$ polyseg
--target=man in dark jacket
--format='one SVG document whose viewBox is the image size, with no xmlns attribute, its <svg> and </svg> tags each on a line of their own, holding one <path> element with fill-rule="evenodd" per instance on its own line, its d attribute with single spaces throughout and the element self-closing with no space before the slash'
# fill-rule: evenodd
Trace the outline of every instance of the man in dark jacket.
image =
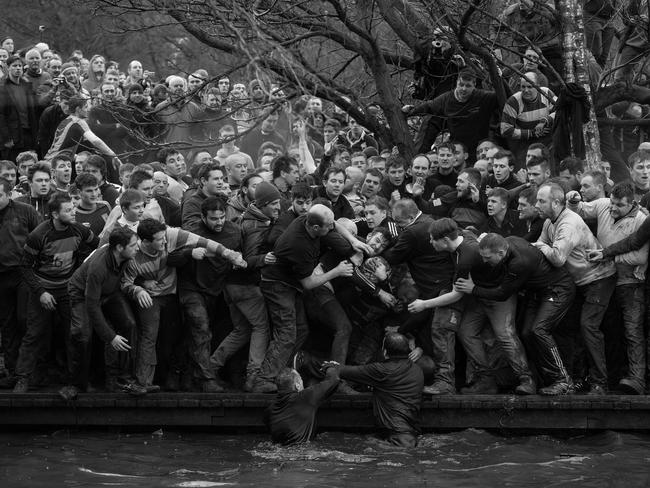
<svg viewBox="0 0 650 488">
<path fill-rule="evenodd" d="M 324 362 L 324 368 L 336 368 L 341 379 L 367 385 L 373 387 L 373 412 L 382 437 L 392 444 L 405 447 L 414 447 L 417 443 L 419 418 L 424 380 L 422 369 L 408 358 L 410 350 L 408 340 L 403 334 L 391 333 L 384 338 L 383 352 L 387 359 L 385 361 L 359 366 L 341 366 L 333 362 Z"/>
<path fill-rule="evenodd" d="M 75 397 L 88 386 L 88 378 L 90 363 L 90 348 L 93 329 L 105 344 L 106 387 L 109 392 L 123 391 L 138 393 L 131 383 L 118 384 L 118 380 L 128 380 L 128 362 L 122 353 L 127 353 L 132 349 L 128 339 L 135 328 L 135 319 L 130 305 L 120 290 L 120 280 L 126 264 L 135 254 L 138 248 L 138 238 L 134 232 L 124 227 L 117 227 L 110 233 L 108 246 L 104 246 L 91 255 L 74 273 L 68 284 L 71 313 L 70 323 L 69 378 L 70 385 L 63 388 L 59 392 L 61 396 L 68 400 Z"/>
</svg>

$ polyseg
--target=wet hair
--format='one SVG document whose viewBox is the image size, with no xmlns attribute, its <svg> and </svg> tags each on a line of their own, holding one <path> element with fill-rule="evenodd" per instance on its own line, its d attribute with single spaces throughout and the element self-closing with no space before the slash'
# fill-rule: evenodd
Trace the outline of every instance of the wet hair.
<svg viewBox="0 0 650 488">
<path fill-rule="evenodd" d="M 299 373 L 295 370 L 290 368 L 283 368 L 278 374 L 275 379 L 275 383 L 279 391 L 295 391 L 296 376 L 300 377 Z"/>
<path fill-rule="evenodd" d="M 99 183 L 98 182 L 97 178 L 93 175 L 89 173 L 81 173 L 76 177 L 74 181 L 74 185 L 80 190 L 90 187 L 97 187 Z"/>
<path fill-rule="evenodd" d="M 455 147 L 453 143 L 449 142 L 445 142 L 437 146 L 437 152 L 439 153 L 441 149 L 446 149 L 452 153 L 453 155 L 455 151 Z"/>
<path fill-rule="evenodd" d="M 241 188 L 248 188 L 251 180 L 256 177 L 259 178 L 263 179 L 258 172 L 248 173 L 242 180 L 241 183 Z"/>
<path fill-rule="evenodd" d="M 129 188 L 137 190 L 142 183 L 143 182 L 148 180 L 152 180 L 153 178 L 152 174 L 145 170 L 144 171 L 141 167 L 134 170 L 129 178 L 129 182 L 128 186 Z"/>
<path fill-rule="evenodd" d="M 409 354 L 410 351 L 409 342 L 406 336 L 402 334 L 398 333 L 387 333 L 384 338 L 384 349 L 386 350 L 386 354 L 390 357 L 395 356 L 403 356 Z"/>
<path fill-rule="evenodd" d="M 508 242 L 505 237 L 495 233 L 487 233 L 481 240 L 479 244 L 479 249 L 486 250 L 495 253 L 500 251 L 504 251 L 508 250 L 509 246 Z"/>
<path fill-rule="evenodd" d="M 459 228 L 457 224 L 453 219 L 445 217 L 434 221 L 430 224 L 429 229 L 429 233 L 432 239 L 439 240 L 446 237 L 451 240 L 455 240 L 459 236 L 460 232 Z"/>
<path fill-rule="evenodd" d="M 51 167 L 48 163 L 42 162 L 38 162 L 29 168 L 28 175 L 28 182 L 32 182 L 35 173 L 40 172 L 46 173 L 51 179 Z"/>
<path fill-rule="evenodd" d="M 73 159 L 71 153 L 67 151 L 60 151 L 52 158 L 51 162 L 51 166 L 53 169 L 56 168 L 58 160 L 59 161 L 64 161 L 72 163 Z"/>
<path fill-rule="evenodd" d="M 548 148 L 545 144 L 541 143 L 533 143 L 528 146 L 527 150 L 533 150 L 540 149 L 541 151 L 541 157 L 547 161 L 547 162 L 550 161 L 550 152 Z"/>
<path fill-rule="evenodd" d="M 119 198 L 119 204 L 122 209 L 130 209 L 131 204 L 142 202 L 144 203 L 145 199 L 145 195 L 140 191 L 136 189 L 129 188 L 122 193 Z"/>
<path fill-rule="evenodd" d="M 133 237 L 137 234 L 127 227 L 116 226 L 111 232 L 108 239 L 109 249 L 113 250 L 119 245 L 126 247 L 131 241 Z"/>
<path fill-rule="evenodd" d="M 137 231 L 138 236 L 141 240 L 152 241 L 155 234 L 166 230 L 166 225 L 152 218 L 145 218 L 139 223 Z"/>
<path fill-rule="evenodd" d="M 61 208 L 64 203 L 72 202 L 70 195 L 65 192 L 54 192 L 47 203 L 48 211 L 51 214 L 55 212 L 60 212 Z"/>
<path fill-rule="evenodd" d="M 624 181 L 616 184 L 612 189 L 609 196 L 614 198 L 619 199 L 627 198 L 629 204 L 634 201 L 634 195 L 635 191 L 634 187 L 632 183 L 628 181 Z"/>
<path fill-rule="evenodd" d="M 211 211 L 219 211 L 226 212 L 226 207 L 227 205 L 223 198 L 215 196 L 210 196 L 203 201 L 201 205 L 201 213 L 203 217 L 207 216 L 207 213 Z"/>
</svg>

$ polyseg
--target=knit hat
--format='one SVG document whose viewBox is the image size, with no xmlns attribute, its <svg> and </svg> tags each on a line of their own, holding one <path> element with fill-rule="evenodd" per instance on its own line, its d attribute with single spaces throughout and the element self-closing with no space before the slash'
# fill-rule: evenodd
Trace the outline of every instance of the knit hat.
<svg viewBox="0 0 650 488">
<path fill-rule="evenodd" d="M 67 69 L 73 68 L 78 71 L 78 69 L 76 65 L 74 63 L 70 62 L 65 62 L 61 67 L 61 75 L 63 75 Z"/>
<path fill-rule="evenodd" d="M 258 184 L 255 190 L 255 205 L 259 208 L 263 207 L 270 203 L 280 199 L 281 195 L 277 188 L 270 183 L 264 181 Z"/>
</svg>

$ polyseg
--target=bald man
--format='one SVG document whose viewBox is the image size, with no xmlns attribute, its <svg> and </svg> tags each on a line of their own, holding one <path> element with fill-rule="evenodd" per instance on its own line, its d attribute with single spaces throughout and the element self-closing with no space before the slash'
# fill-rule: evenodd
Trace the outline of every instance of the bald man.
<svg viewBox="0 0 650 488">
<path fill-rule="evenodd" d="M 273 334 L 258 376 L 253 382 L 253 391 L 259 393 L 273 393 L 278 391 L 274 381 L 279 372 L 287 365 L 293 353 L 298 350 L 306 338 L 308 330 L 306 317 L 302 297 L 302 291 L 315 288 L 335 278 L 353 275 L 353 265 L 345 260 L 331 270 L 322 274 L 313 274 L 320 256 L 320 239 L 334 229 L 334 213 L 324 205 L 316 204 L 306 214 L 296 218 L 276 241 L 273 252 L 273 260 L 263 267 L 260 287 L 265 298 L 273 326 Z"/>
</svg>

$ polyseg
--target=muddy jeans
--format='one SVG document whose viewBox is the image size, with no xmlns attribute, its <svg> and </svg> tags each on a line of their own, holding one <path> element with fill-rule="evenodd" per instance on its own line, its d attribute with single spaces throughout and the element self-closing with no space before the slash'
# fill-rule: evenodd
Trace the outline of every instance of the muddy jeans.
<svg viewBox="0 0 650 488">
<path fill-rule="evenodd" d="M 459 337 L 469 358 L 476 366 L 478 375 L 491 374 L 489 362 L 481 335 L 486 319 L 489 321 L 499 346 L 517 377 L 532 376 L 523 346 L 516 332 L 515 323 L 517 297 L 514 295 L 504 301 L 497 301 L 478 298 L 469 296 L 463 314 L 459 330 Z"/>
<path fill-rule="evenodd" d="M 223 340 L 210 359 L 211 366 L 217 369 L 223 367 L 228 359 L 244 346 L 250 342 L 247 369 L 247 377 L 258 373 L 266 354 L 270 332 L 269 321 L 264 297 L 259 287 L 252 285 L 227 284 L 225 290 L 225 297 L 229 307 L 233 325 L 233 329 L 227 337 Z"/>
</svg>

